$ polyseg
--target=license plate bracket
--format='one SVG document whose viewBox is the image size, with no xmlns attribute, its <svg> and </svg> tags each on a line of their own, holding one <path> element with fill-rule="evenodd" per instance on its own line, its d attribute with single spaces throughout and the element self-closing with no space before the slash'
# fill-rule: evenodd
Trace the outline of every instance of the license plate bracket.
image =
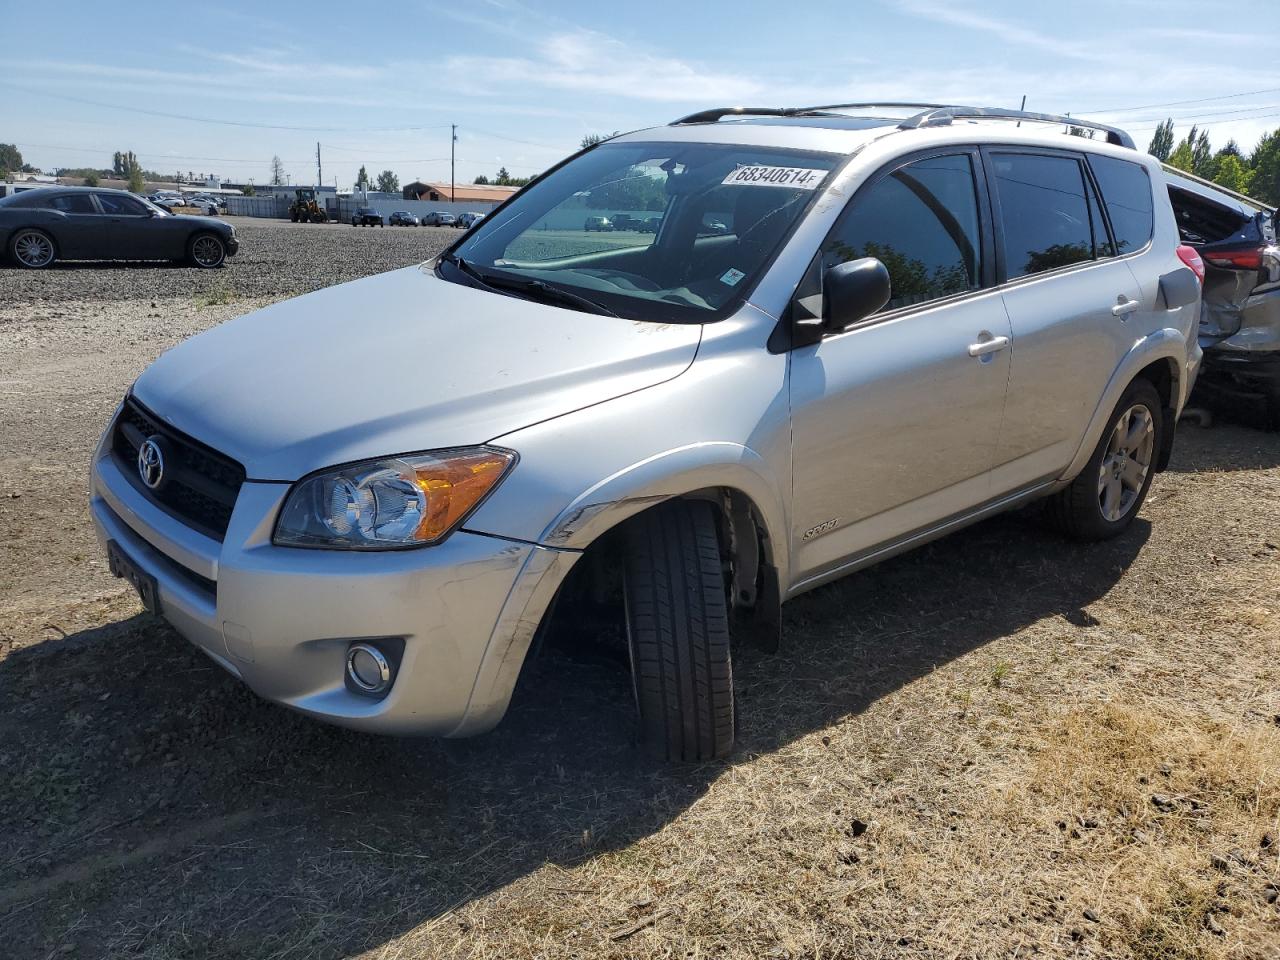
<svg viewBox="0 0 1280 960">
<path fill-rule="evenodd" d="M 129 581 L 137 592 L 142 603 L 149 613 L 160 615 L 160 606 L 158 584 L 156 578 L 143 570 L 123 551 L 115 541 L 108 541 L 107 550 L 109 569 L 112 575 Z"/>
</svg>

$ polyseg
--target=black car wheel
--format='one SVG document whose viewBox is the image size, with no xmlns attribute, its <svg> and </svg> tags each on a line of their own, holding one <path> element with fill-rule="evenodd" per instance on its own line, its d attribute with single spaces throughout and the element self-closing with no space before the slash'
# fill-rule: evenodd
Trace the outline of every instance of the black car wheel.
<svg viewBox="0 0 1280 960">
<path fill-rule="evenodd" d="M 41 230 L 30 228 L 17 231 L 11 240 L 9 247 L 11 255 L 20 266 L 29 269 L 41 269 L 49 266 L 56 260 L 56 249 L 52 238 Z"/>
<path fill-rule="evenodd" d="M 226 261 L 226 244 L 220 237 L 212 233 L 197 233 L 188 243 L 188 257 L 193 266 L 204 269 L 213 269 L 219 267 Z"/>
</svg>

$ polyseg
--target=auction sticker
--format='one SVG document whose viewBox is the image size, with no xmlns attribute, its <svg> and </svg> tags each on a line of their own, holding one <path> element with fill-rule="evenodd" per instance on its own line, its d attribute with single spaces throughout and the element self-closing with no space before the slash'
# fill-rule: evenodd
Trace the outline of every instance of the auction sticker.
<svg viewBox="0 0 1280 960">
<path fill-rule="evenodd" d="M 752 165 L 738 168 L 724 178 L 722 185 L 744 185 L 781 187 L 795 189 L 814 190 L 822 181 L 828 171 L 819 169 L 795 168 L 778 166 Z"/>
</svg>

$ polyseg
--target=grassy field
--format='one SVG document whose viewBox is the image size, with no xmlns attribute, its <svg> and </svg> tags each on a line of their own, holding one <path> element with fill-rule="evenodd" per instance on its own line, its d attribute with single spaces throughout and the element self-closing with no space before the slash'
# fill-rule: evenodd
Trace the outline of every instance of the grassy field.
<svg viewBox="0 0 1280 960">
<path fill-rule="evenodd" d="M 1099 547 L 1063 543 L 1033 509 L 991 521 L 807 595 L 784 608 L 784 648 L 778 656 L 739 650 L 740 750 L 727 762 L 680 769 L 651 764 L 634 748 L 626 667 L 603 653 L 555 647 L 535 666 L 503 726 L 476 741 L 447 742 L 377 739 L 321 726 L 256 698 L 160 622 L 144 616 L 130 590 L 107 575 L 85 515 L 84 473 L 93 440 L 133 375 L 174 340 L 286 292 L 237 282 L 236 263 L 220 274 L 219 296 L 184 285 L 185 269 L 148 274 L 143 296 L 60 298 L 54 284 L 93 288 L 92 270 L 48 274 L 48 296 L 0 305 L 10 348 L 0 366 L 0 688 L 0 956 L 185 958 L 964 957 L 1273 958 L 1280 950 L 1280 436 L 1227 425 L 1181 428 L 1174 461 L 1128 535 Z M 247 254 L 294 237 L 338 263 L 351 243 L 372 270 L 398 265 L 425 236 L 276 225 L 243 229 Z"/>
</svg>

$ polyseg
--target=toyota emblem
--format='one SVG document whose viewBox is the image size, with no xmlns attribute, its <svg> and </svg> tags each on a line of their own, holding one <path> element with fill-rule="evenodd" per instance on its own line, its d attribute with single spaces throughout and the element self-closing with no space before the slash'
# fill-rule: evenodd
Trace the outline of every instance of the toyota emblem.
<svg viewBox="0 0 1280 960">
<path fill-rule="evenodd" d="M 139 447 L 137 458 L 137 468 L 140 477 L 145 486 L 152 490 L 158 489 L 163 480 L 165 466 L 163 453 L 158 437 L 149 437 Z"/>
</svg>

